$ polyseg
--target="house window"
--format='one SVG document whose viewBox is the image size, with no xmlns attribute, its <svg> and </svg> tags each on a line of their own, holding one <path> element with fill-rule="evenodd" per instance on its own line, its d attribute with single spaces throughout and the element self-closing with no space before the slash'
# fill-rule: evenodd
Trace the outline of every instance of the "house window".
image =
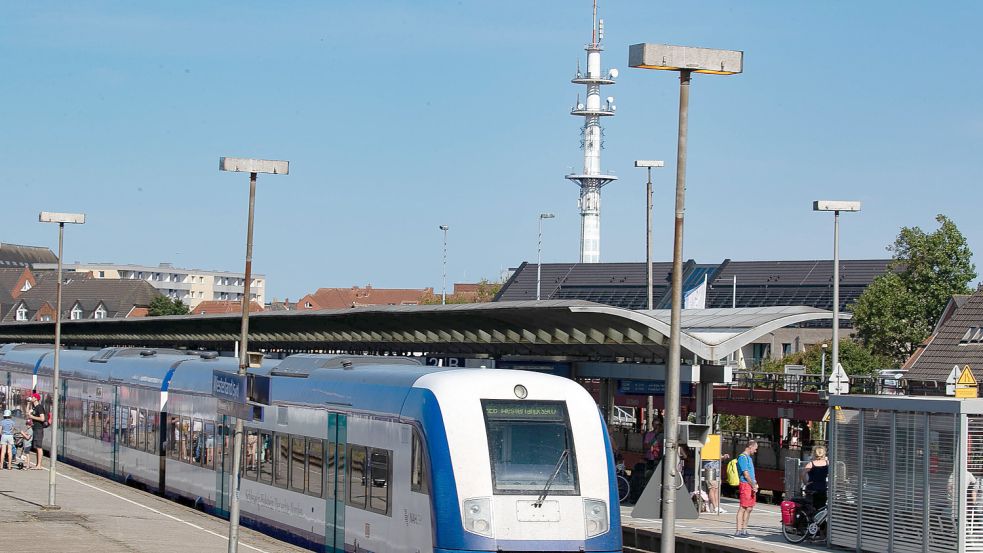
<svg viewBox="0 0 983 553">
<path fill-rule="evenodd" d="M 27 321 L 27 309 L 22 305 L 17 309 L 16 314 L 16 321 Z"/>
<path fill-rule="evenodd" d="M 21 289 L 22 293 L 23 292 L 30 290 L 32 287 L 31 283 L 29 281 L 25 281 Z"/>
<path fill-rule="evenodd" d="M 73 307 L 70 313 L 70 320 L 80 320 L 82 317 L 82 309 L 77 305 Z"/>
<path fill-rule="evenodd" d="M 98 277 L 101 278 L 105 278 L 105 271 L 100 270 L 99 272 L 98 270 Z"/>
<path fill-rule="evenodd" d="M 306 302 L 303 306 L 307 309 L 311 309 L 313 308 L 313 304 L 310 302 Z"/>
<path fill-rule="evenodd" d="M 99 305 L 99 307 L 95 310 L 94 315 L 94 319 L 102 319 L 106 318 L 107 314 L 107 312 L 103 305 Z"/>
</svg>

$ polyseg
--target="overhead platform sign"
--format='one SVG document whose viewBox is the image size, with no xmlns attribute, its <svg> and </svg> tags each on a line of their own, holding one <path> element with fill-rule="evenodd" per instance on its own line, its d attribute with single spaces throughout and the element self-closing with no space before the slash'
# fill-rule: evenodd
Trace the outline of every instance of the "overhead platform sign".
<svg viewBox="0 0 983 553">
<path fill-rule="evenodd" d="M 969 365 L 965 365 L 956 383 L 955 392 L 955 398 L 978 398 L 978 384 Z"/>
</svg>

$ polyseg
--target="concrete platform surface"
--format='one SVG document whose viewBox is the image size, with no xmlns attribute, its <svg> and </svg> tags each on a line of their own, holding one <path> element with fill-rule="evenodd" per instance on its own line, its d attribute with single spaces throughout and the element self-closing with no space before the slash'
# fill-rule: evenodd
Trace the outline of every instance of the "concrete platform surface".
<svg viewBox="0 0 983 553">
<path fill-rule="evenodd" d="M 49 553 L 76 552 L 108 553 L 125 552 L 227 552 L 228 522 L 185 506 L 63 464 L 59 462 L 56 486 L 57 502 L 62 508 L 56 511 L 44 511 L 41 507 L 47 503 L 49 474 L 47 470 L 0 470 L 0 534 L 12 540 Z M 246 528 L 240 530 L 239 551 L 245 553 L 293 553 L 307 550 L 277 540 Z"/>
<path fill-rule="evenodd" d="M 695 520 L 679 520 L 676 524 L 677 544 L 680 539 L 690 543 L 701 543 L 709 546 L 700 549 L 706 551 L 735 551 L 756 553 L 809 552 L 826 549 L 824 544 L 806 542 L 796 545 L 789 544 L 782 535 L 780 507 L 776 505 L 758 504 L 752 513 L 748 528 L 751 537 L 746 539 L 737 539 L 733 537 L 736 526 L 737 499 L 722 498 L 721 505 L 728 513 L 719 515 L 703 513 Z M 635 532 L 642 546 L 654 538 L 656 545 L 661 534 L 661 521 L 649 519 L 633 519 L 630 515 L 632 507 L 622 506 L 622 526 Z M 654 551 L 658 549 L 643 546 L 635 549 Z"/>
</svg>

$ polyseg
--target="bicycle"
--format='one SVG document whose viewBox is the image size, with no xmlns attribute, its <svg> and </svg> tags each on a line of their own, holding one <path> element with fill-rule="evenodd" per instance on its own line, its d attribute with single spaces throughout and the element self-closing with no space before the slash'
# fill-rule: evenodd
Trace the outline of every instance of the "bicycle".
<svg viewBox="0 0 983 553">
<path fill-rule="evenodd" d="M 828 507 L 824 505 L 818 509 L 814 507 L 812 500 L 812 494 L 807 492 L 806 496 L 794 497 L 787 501 L 783 501 L 781 505 L 782 517 L 782 532 L 784 537 L 789 543 L 798 544 L 809 538 L 815 541 L 824 541 L 826 538 L 828 518 Z"/>
<path fill-rule="evenodd" d="M 616 478 L 619 498 L 619 502 L 625 502 L 629 496 L 631 488 L 627 472 L 623 463 L 618 463 L 616 466 Z"/>
</svg>

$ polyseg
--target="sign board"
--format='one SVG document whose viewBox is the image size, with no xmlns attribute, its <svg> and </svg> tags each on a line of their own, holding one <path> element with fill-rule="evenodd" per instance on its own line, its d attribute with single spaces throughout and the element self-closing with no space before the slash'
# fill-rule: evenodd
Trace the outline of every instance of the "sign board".
<svg viewBox="0 0 983 553">
<path fill-rule="evenodd" d="M 977 398 L 978 384 L 969 365 L 966 365 L 960 374 L 955 386 L 955 398 Z"/>
<path fill-rule="evenodd" d="M 252 421 L 257 420 L 262 421 L 262 408 L 246 403 L 241 403 L 219 399 L 217 402 L 217 414 L 224 415 L 240 419 L 244 421 Z M 257 418 L 257 410 L 259 415 Z"/>
<path fill-rule="evenodd" d="M 721 456 L 721 436 L 718 434 L 710 434 L 705 444 L 701 450 L 700 457 L 703 460 L 719 460 Z"/>
<path fill-rule="evenodd" d="M 850 381 L 841 364 L 837 363 L 828 380 L 828 391 L 832 394 L 849 394 L 849 389 Z"/>
<path fill-rule="evenodd" d="M 947 396 L 955 396 L 956 384 L 960 374 L 960 371 L 958 365 L 954 365 L 946 381 L 946 392 L 945 392 Z"/>
<path fill-rule="evenodd" d="M 242 404 L 246 404 L 247 400 L 247 376 L 218 370 L 213 370 L 213 387 L 212 392 L 214 397 L 218 400 Z"/>
<path fill-rule="evenodd" d="M 618 393 L 625 395 L 640 395 L 665 396 L 665 381 L 657 380 L 633 380 L 623 379 L 618 381 Z M 684 382 L 680 384 L 680 395 L 683 397 L 691 397 L 693 394 L 693 384 L 690 382 Z"/>
</svg>

